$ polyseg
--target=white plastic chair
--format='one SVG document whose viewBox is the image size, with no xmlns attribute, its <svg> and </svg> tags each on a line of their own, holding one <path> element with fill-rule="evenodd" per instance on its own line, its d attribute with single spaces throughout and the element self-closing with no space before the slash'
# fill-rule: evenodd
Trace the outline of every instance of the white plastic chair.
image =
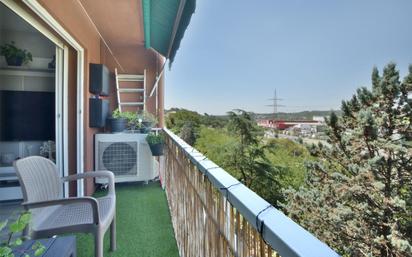
<svg viewBox="0 0 412 257">
<path fill-rule="evenodd" d="M 103 257 L 103 237 L 110 225 L 111 230 L 110 237 L 110 248 L 113 252 L 116 248 L 116 222 L 115 217 L 116 207 L 116 199 L 113 173 L 109 171 L 102 171 L 90 172 L 59 178 L 58 171 L 56 165 L 48 159 L 37 156 L 33 156 L 18 160 L 13 164 L 19 179 L 23 194 L 24 202 L 21 204 L 32 213 L 32 220 L 28 229 L 25 233 L 30 235 L 32 239 L 45 238 L 60 234 L 73 233 L 93 233 L 95 241 L 95 257 Z M 62 198 L 62 183 L 65 182 L 78 180 L 94 177 L 106 177 L 109 181 L 109 189 L 107 195 L 99 198 L 87 197 L 76 197 Z"/>
</svg>

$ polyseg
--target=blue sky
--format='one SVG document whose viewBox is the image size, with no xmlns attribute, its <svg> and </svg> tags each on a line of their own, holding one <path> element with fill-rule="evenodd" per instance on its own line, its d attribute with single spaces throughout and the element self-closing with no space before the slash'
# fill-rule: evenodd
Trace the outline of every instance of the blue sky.
<svg viewBox="0 0 412 257">
<path fill-rule="evenodd" d="M 201 113 L 220 114 L 238 108 L 256 112 L 271 112 L 271 108 L 266 106 L 276 89 L 284 107 L 278 111 L 327 110 L 339 108 L 341 100 L 349 98 L 359 86 L 370 86 L 370 76 L 373 65 L 381 69 L 390 61 L 397 63 L 402 75 L 406 73 L 408 65 L 412 63 L 412 0 L 267 0 L 197 0 L 197 7 L 171 69 L 166 72 L 166 89 L 165 100 L 166 108 L 175 107 L 191 109 Z"/>
</svg>

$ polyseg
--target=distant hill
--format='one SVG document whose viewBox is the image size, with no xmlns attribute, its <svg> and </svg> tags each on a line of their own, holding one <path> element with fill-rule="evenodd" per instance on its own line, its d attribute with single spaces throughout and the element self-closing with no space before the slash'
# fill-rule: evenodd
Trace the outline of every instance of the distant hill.
<svg viewBox="0 0 412 257">
<path fill-rule="evenodd" d="M 289 112 L 280 112 L 276 114 L 277 119 L 282 120 L 312 120 L 314 115 L 315 116 L 320 116 L 325 117 L 330 115 L 331 111 L 319 111 L 313 110 L 315 111 L 309 111 L 293 112 L 287 113 Z M 258 119 L 273 119 L 273 114 L 271 113 L 254 113 L 255 118 Z M 165 111 L 166 114 L 171 112 L 175 112 L 181 110 L 183 110 L 179 108 L 172 108 L 170 109 Z M 225 118 L 228 116 L 226 115 L 209 115 L 207 116 L 214 117 Z M 340 115 L 340 111 L 334 111 L 339 115 Z"/>
</svg>

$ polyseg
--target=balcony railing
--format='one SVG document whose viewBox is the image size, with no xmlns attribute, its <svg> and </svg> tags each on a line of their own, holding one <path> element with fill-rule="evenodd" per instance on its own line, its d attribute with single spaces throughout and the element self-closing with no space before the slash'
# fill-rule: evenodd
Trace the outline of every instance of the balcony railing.
<svg viewBox="0 0 412 257">
<path fill-rule="evenodd" d="M 165 128 L 166 141 L 164 175 L 164 181 L 176 239 L 181 257 L 198 256 L 262 256 L 269 257 L 280 256 L 284 257 L 293 256 L 324 257 L 338 256 L 338 254 L 256 194 L 203 155 L 170 131 Z"/>
</svg>

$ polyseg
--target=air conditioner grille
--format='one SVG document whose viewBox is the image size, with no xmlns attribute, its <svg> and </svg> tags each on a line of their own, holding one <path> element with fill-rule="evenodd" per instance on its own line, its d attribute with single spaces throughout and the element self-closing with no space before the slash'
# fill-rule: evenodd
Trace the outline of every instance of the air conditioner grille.
<svg viewBox="0 0 412 257">
<path fill-rule="evenodd" d="M 137 162 L 137 142 L 99 142 L 100 162 L 100 166 L 102 166 L 98 168 L 105 169 L 111 171 L 117 175 L 137 175 L 137 170 L 136 166 Z"/>
</svg>

